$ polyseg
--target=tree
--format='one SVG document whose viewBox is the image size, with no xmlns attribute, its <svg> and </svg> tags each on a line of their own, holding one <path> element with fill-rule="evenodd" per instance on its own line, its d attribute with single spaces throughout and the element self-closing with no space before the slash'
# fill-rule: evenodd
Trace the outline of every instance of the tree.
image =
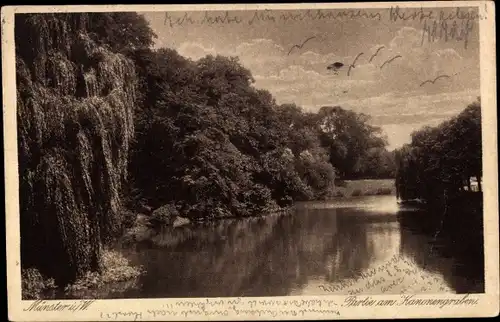
<svg viewBox="0 0 500 322">
<path fill-rule="evenodd" d="M 154 45 L 154 40 L 157 36 L 150 27 L 148 21 L 141 15 L 134 12 L 110 12 L 106 13 L 91 13 L 87 14 L 86 28 L 92 39 L 101 45 L 107 44 L 112 51 L 127 54 L 142 49 L 148 49 Z"/>
<path fill-rule="evenodd" d="M 397 151 L 397 185 L 403 199 L 422 198 L 428 200 L 439 198 L 446 192 L 447 195 L 457 195 L 467 187 L 470 191 L 470 178 L 475 175 L 480 186 L 482 168 L 481 127 L 481 119 L 480 100 L 471 104 L 458 115 L 442 123 L 436 127 L 426 127 L 412 134 L 412 143 Z"/>
<path fill-rule="evenodd" d="M 17 83 L 17 105 L 21 219 L 21 255 L 23 268 L 34 267 L 39 269 L 44 275 L 55 278 L 58 284 L 63 285 L 74 280 L 88 271 L 101 271 L 101 246 L 118 233 L 121 220 L 121 192 L 127 177 L 127 166 L 130 143 L 134 134 L 133 113 L 137 80 L 133 62 L 110 48 L 110 42 L 117 40 L 104 37 L 103 33 L 119 28 L 125 20 L 135 18 L 134 14 L 127 14 L 127 19 L 120 20 L 121 15 L 117 13 L 98 16 L 112 18 L 101 20 L 96 18 L 98 14 L 17 14 L 15 23 Z M 146 36 L 130 39 L 129 33 L 120 35 L 123 50 L 128 43 L 150 43 Z M 92 23 L 99 20 L 102 26 L 92 30 Z"/>
<path fill-rule="evenodd" d="M 348 178 L 354 178 L 360 174 L 365 166 L 364 162 L 368 152 L 372 148 L 383 148 L 387 144 L 385 139 L 381 134 L 381 129 L 369 124 L 369 117 L 364 114 L 346 110 L 338 106 L 335 107 L 325 106 L 320 109 L 318 116 L 318 122 L 320 129 L 322 146 L 328 149 L 330 153 L 330 160 L 332 164 L 340 173 L 341 177 Z"/>
<path fill-rule="evenodd" d="M 252 75 L 236 58 L 209 55 L 197 61 L 185 59 L 172 50 L 161 49 L 139 55 L 138 68 L 144 95 L 143 108 L 136 111 L 137 127 L 136 142 L 130 167 L 138 191 L 155 207 L 171 201 L 186 215 L 192 218 L 204 218 L 255 215 L 271 209 L 277 205 L 285 206 L 296 200 L 309 200 L 317 196 L 325 194 L 333 181 L 333 169 L 319 143 L 317 128 L 310 115 L 305 115 L 297 106 L 296 111 L 297 128 L 291 128 L 271 94 L 267 91 L 254 88 Z M 141 172 L 145 166 L 155 173 L 154 178 Z M 299 155 L 307 150 L 314 154 L 312 158 L 304 158 Z M 303 144 L 297 135 L 305 135 L 309 138 Z"/>
</svg>

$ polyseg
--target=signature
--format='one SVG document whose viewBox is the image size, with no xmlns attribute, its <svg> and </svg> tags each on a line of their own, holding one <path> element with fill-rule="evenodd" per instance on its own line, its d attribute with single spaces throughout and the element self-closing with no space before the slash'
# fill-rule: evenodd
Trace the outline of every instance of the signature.
<svg viewBox="0 0 500 322">
<path fill-rule="evenodd" d="M 451 40 L 459 41 L 463 41 L 465 50 L 466 48 L 467 50 L 469 41 L 470 34 L 473 29 L 474 23 L 470 20 L 463 20 L 458 23 L 455 21 L 451 22 L 443 21 L 437 22 L 435 19 L 433 22 L 428 24 L 425 20 L 422 32 L 421 44 L 422 46 L 427 38 L 427 43 L 431 43 L 439 40 L 443 40 L 447 42 Z"/>
</svg>

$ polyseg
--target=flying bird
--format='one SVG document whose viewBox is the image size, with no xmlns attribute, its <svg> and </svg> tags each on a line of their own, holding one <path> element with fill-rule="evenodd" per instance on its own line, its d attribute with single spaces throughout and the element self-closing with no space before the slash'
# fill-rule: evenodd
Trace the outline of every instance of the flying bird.
<svg viewBox="0 0 500 322">
<path fill-rule="evenodd" d="M 363 52 L 362 52 L 358 54 L 355 58 L 353 62 L 349 67 L 347 74 L 347 76 L 350 76 L 350 72 L 352 68 L 355 68 L 355 64 L 357 60 L 360 56 L 364 54 Z"/>
<path fill-rule="evenodd" d="M 386 64 L 390 63 L 396 59 L 398 58 L 402 58 L 402 56 L 401 55 L 397 55 L 388 60 L 383 63 L 380 67 L 381 70 Z"/>
<path fill-rule="evenodd" d="M 378 48 L 374 54 L 370 57 L 369 62 L 371 63 L 374 58 L 375 57 L 376 57 L 381 49 L 385 48 L 385 46 L 382 46 Z"/>
<path fill-rule="evenodd" d="M 327 69 L 332 70 L 330 69 L 336 70 L 344 66 L 344 64 L 340 62 L 336 62 L 332 64 L 331 63 L 328 67 L 327 65 Z"/>
<path fill-rule="evenodd" d="M 329 70 L 333 70 L 335 74 L 338 74 L 338 69 L 339 69 L 344 66 L 344 64 L 340 62 L 335 62 L 335 63 L 328 65 L 327 68 Z"/>
<path fill-rule="evenodd" d="M 327 67 L 327 69 L 338 69 L 344 66 L 344 64 L 340 62 L 336 62 L 332 64 Z"/>
<path fill-rule="evenodd" d="M 443 78 L 450 78 L 450 76 L 446 75 L 440 75 L 435 78 L 436 79 L 431 80 L 427 80 L 421 83 L 420 86 L 420 87 L 426 84 L 426 83 L 430 83 L 434 84 L 438 79 Z"/>
<path fill-rule="evenodd" d="M 302 49 L 305 44 L 309 41 L 316 38 L 315 36 L 311 37 L 310 37 L 305 40 L 302 44 L 298 45 L 296 44 L 291 47 L 288 53 L 289 56 L 290 54 L 294 48 Z"/>
</svg>

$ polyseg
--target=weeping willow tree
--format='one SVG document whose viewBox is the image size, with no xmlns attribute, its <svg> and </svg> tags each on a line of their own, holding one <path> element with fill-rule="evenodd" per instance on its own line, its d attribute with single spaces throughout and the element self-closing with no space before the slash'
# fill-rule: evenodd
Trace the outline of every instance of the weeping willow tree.
<svg viewBox="0 0 500 322">
<path fill-rule="evenodd" d="M 34 267 L 45 275 L 53 277 L 60 286 L 70 282 L 89 271 L 100 271 L 102 246 L 112 238 L 120 227 L 121 191 L 126 178 L 128 152 L 133 133 L 133 109 L 135 102 L 136 77 L 133 62 L 122 55 L 113 52 L 91 32 L 93 19 L 89 14 L 30 14 L 16 15 L 17 116 L 20 187 L 21 255 L 23 268 Z"/>
</svg>

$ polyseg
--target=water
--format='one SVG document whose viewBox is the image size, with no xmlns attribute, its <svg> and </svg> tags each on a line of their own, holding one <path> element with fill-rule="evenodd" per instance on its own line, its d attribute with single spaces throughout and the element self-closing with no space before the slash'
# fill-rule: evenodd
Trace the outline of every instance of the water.
<svg viewBox="0 0 500 322">
<path fill-rule="evenodd" d="M 413 277 L 423 276 L 431 282 L 416 283 L 410 278 L 388 292 L 447 293 L 466 293 L 481 292 L 481 283 L 461 274 L 457 268 L 466 266 L 468 261 L 447 255 L 445 242 L 429 234 L 425 234 L 406 224 L 406 219 L 426 215 L 416 211 L 401 212 L 394 196 L 349 197 L 338 201 L 299 203 L 292 214 L 219 221 L 195 226 L 167 229 L 156 236 L 151 243 L 127 251 L 127 256 L 135 263 L 143 266 L 147 272 L 132 284 L 107 286 L 98 291 L 97 297 L 112 298 L 198 297 L 313 295 L 326 294 L 322 285 L 333 286 L 328 294 L 348 294 L 351 289 L 337 287 L 346 281 L 354 281 L 367 272 L 383 264 L 395 256 L 405 259 Z M 381 293 L 373 289 L 361 289 L 358 294 Z M 366 286 L 366 280 L 357 284 Z"/>
</svg>

